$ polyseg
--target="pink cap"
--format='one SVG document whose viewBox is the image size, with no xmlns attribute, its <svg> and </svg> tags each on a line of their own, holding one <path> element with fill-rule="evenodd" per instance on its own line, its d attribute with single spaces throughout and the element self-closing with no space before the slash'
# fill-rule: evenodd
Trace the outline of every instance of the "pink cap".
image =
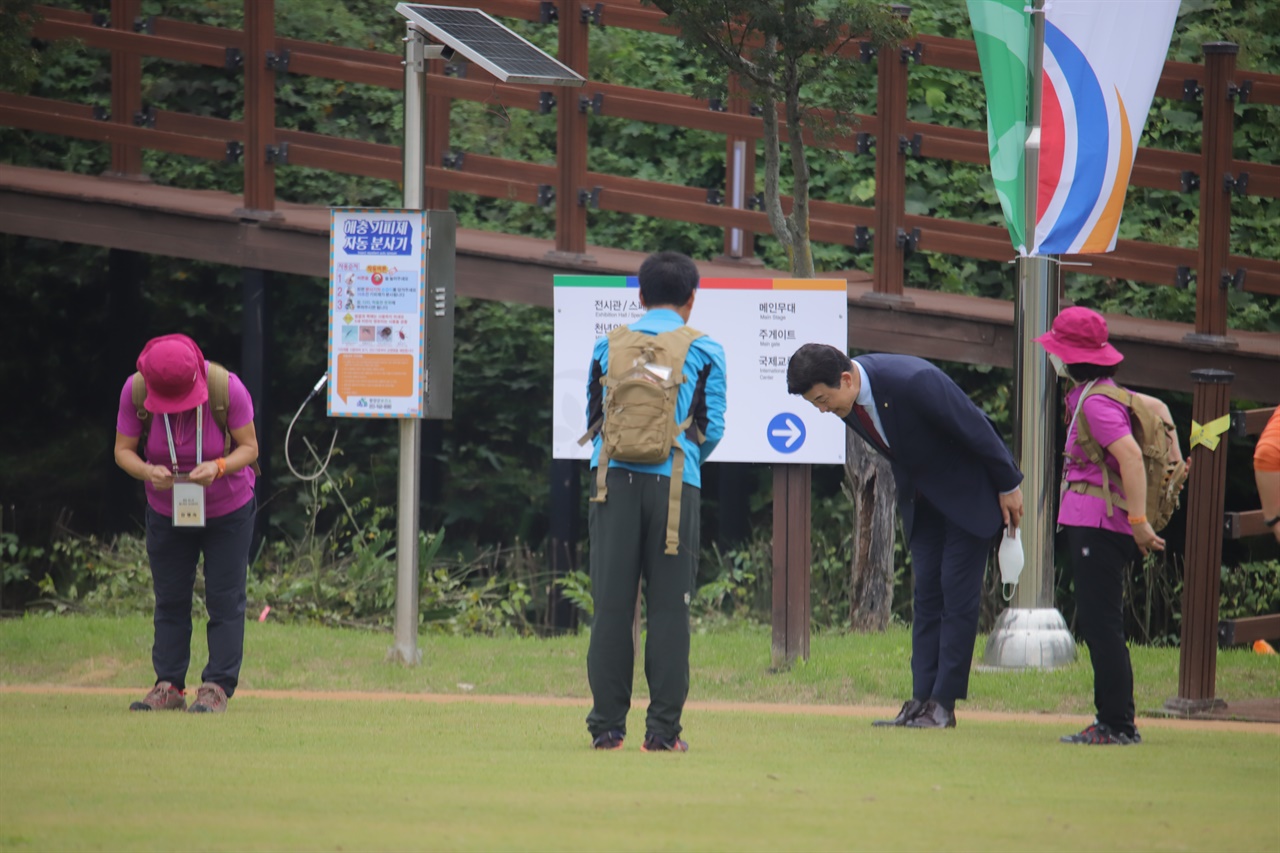
<svg viewBox="0 0 1280 853">
<path fill-rule="evenodd" d="M 1108 342 L 1108 328 L 1104 316 L 1090 309 L 1076 306 L 1065 309 L 1055 318 L 1049 331 L 1035 340 L 1049 353 L 1058 357 L 1066 364 L 1082 363 L 1105 366 L 1116 365 L 1125 357 Z"/>
<path fill-rule="evenodd" d="M 192 409 L 206 401 L 208 397 L 205 360 L 199 348 L 191 338 L 180 334 L 171 334 L 152 339 L 144 347 L 137 361 L 137 367 L 145 379 L 147 394 L 144 405 L 148 411 L 158 414 L 174 414 Z"/>
</svg>

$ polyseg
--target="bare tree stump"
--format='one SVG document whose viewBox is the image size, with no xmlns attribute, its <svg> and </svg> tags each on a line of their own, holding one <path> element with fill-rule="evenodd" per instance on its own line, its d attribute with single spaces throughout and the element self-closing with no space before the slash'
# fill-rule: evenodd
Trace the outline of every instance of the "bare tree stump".
<svg viewBox="0 0 1280 853">
<path fill-rule="evenodd" d="M 884 631 L 890 622 L 893 594 L 894 565 L 893 561 L 896 511 L 896 490 L 889 462 L 862 439 L 851 431 L 847 431 L 845 473 L 853 497 L 853 554 L 851 570 L 850 623 L 853 630 L 860 632 Z"/>
</svg>

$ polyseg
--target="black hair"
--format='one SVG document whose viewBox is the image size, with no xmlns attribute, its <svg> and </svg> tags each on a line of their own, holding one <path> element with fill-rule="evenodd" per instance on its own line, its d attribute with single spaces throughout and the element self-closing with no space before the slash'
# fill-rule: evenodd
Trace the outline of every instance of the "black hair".
<svg viewBox="0 0 1280 853">
<path fill-rule="evenodd" d="M 841 374 L 852 370 L 852 361 L 846 353 L 830 345 L 814 343 L 807 343 L 800 347 L 790 358 L 787 368 L 787 379 L 788 393 L 796 395 L 804 395 L 816 385 L 821 384 L 834 388 L 840 385 Z"/>
<path fill-rule="evenodd" d="M 1078 383 L 1082 383 L 1103 378 L 1109 378 L 1115 376 L 1119 368 L 1120 364 L 1108 365 L 1100 365 L 1082 362 L 1066 364 L 1067 371 L 1071 378 Z"/>
<path fill-rule="evenodd" d="M 650 255 L 642 264 L 638 273 L 640 293 L 645 305 L 649 307 L 668 305 L 679 307 L 686 305 L 697 288 L 700 278 L 696 264 L 687 255 L 672 251 L 664 251 Z"/>
</svg>

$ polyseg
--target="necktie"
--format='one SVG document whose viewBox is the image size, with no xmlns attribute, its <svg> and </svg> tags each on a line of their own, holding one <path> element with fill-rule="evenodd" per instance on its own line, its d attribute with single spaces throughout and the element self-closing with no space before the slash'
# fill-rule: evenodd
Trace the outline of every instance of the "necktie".
<svg viewBox="0 0 1280 853">
<path fill-rule="evenodd" d="M 858 420 L 864 428 L 869 438 L 879 450 L 888 456 L 892 456 L 892 453 L 881 437 L 869 413 L 864 407 L 855 403 L 853 406 L 853 411 Z"/>
</svg>

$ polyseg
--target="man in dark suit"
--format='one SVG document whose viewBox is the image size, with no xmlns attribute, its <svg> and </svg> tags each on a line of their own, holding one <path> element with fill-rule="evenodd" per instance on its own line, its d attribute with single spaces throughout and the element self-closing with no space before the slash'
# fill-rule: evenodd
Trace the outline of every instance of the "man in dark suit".
<svg viewBox="0 0 1280 853">
<path fill-rule="evenodd" d="M 948 376 L 930 362 L 909 355 L 871 354 L 852 359 L 835 347 L 813 343 L 802 346 L 789 361 L 787 375 L 789 393 L 801 395 L 823 412 L 834 412 L 852 430 L 890 461 L 897 489 L 899 510 L 913 562 L 912 698 L 905 702 L 896 718 L 874 724 L 926 728 L 955 727 L 955 700 L 966 698 L 979 614 L 982 580 L 990 548 L 1004 526 L 1015 530 L 1022 516 L 1021 472 L 989 419 Z"/>
</svg>

